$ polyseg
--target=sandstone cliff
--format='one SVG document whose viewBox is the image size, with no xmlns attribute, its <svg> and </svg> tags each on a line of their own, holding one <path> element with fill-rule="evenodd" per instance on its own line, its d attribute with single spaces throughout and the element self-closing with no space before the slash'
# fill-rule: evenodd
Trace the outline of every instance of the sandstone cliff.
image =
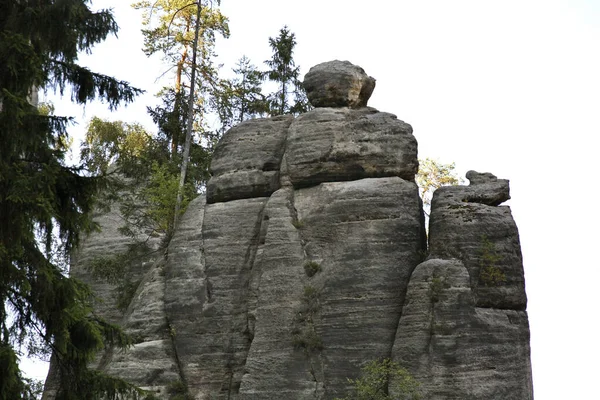
<svg viewBox="0 0 600 400">
<path fill-rule="evenodd" d="M 124 242 L 109 214 L 100 218 L 105 231 L 88 239 L 72 272 L 89 283 L 103 300 L 98 313 L 123 325 L 133 336 L 136 345 L 126 353 L 106 352 L 96 366 L 156 392 L 160 398 L 171 398 L 175 382 L 181 382 L 193 399 L 330 399 L 343 396 L 349 388 L 348 378 L 355 378 L 366 361 L 389 357 L 406 367 L 421 384 L 426 399 L 532 399 L 529 333 L 522 261 L 518 233 L 509 208 L 500 204 L 509 198 L 509 183 L 490 174 L 467 173 L 471 185 L 441 188 L 434 194 L 427 245 L 422 207 L 414 177 L 418 169 L 417 146 L 411 126 L 393 116 L 366 106 L 376 81 L 348 62 L 336 61 L 315 66 L 304 79 L 310 102 L 317 108 L 296 118 L 286 116 L 246 121 L 228 131 L 216 148 L 206 193 L 190 204 L 165 254 L 128 267 L 140 283 L 125 312 L 116 310 L 112 286 L 94 279 L 85 269 L 86 258 L 121 250 Z"/>
</svg>

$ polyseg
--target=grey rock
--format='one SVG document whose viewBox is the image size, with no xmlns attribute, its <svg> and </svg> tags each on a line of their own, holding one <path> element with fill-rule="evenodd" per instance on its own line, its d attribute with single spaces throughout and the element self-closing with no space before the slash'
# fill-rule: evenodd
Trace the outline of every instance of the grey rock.
<svg viewBox="0 0 600 400">
<path fill-rule="evenodd" d="M 295 188 L 314 186 L 322 182 L 346 181 L 367 178 L 397 176 L 409 181 L 413 181 L 418 168 L 417 151 L 417 142 L 412 133 L 412 127 L 388 113 L 379 112 L 375 109 L 365 108 L 358 110 L 326 108 L 318 108 L 301 115 L 291 124 L 287 141 L 287 149 L 284 159 L 284 173 L 288 175 Z"/>
<path fill-rule="evenodd" d="M 108 349 L 90 366 L 126 379 L 151 391 L 161 399 L 169 399 L 168 385 L 184 381 L 191 398 L 228 400 L 325 399 L 344 397 L 351 386 L 347 379 L 359 377 L 361 367 L 372 360 L 390 357 L 402 364 L 421 384 L 426 399 L 532 399 L 528 325 L 522 260 L 517 229 L 509 208 L 500 204 L 509 199 L 509 182 L 488 173 L 467 172 L 470 186 L 442 187 L 434 193 L 430 218 L 428 256 L 422 206 L 414 179 L 418 167 L 417 144 L 410 126 L 391 115 L 365 106 L 370 81 L 346 63 L 335 62 L 310 72 L 307 81 L 340 82 L 328 100 L 316 90 L 308 92 L 336 108 L 321 107 L 299 116 L 246 121 L 228 132 L 216 147 L 207 194 L 190 202 L 166 250 L 123 267 L 139 285 L 125 312 L 115 309 L 115 287 L 98 280 L 85 267 L 94 256 L 124 252 L 130 242 L 117 229 L 120 223 L 118 210 L 97 217 L 104 230 L 89 237 L 75 256 L 72 273 L 89 284 L 101 300 L 95 313 L 123 326 L 136 343 L 130 351 L 121 353 Z M 51 400 L 55 387 L 50 376 L 46 399 Z M 150 246 L 156 250 L 159 237 Z"/>
<path fill-rule="evenodd" d="M 234 127 L 225 134 L 216 147 L 212 158 L 210 170 L 212 176 L 207 185 L 207 202 L 211 203 L 238 199 L 268 196 L 279 188 L 279 176 L 280 164 L 285 148 L 285 141 L 288 127 L 293 119 L 293 116 L 281 116 L 267 119 L 256 119 L 245 121 Z"/>
<path fill-rule="evenodd" d="M 482 173 L 472 170 L 471 170 L 466 173 L 466 177 L 470 182 L 471 185 L 484 184 L 484 183 L 493 182 L 497 182 L 498 178 L 494 175 L 488 172 Z"/>
<path fill-rule="evenodd" d="M 477 306 L 519 310 L 525 310 L 527 301 L 525 291 L 524 275 L 518 230 L 508 206 L 496 206 L 501 202 L 510 198 L 508 181 L 479 175 L 472 172 L 468 175 L 473 179 L 470 186 L 448 186 L 437 189 L 433 194 L 429 227 L 429 246 L 432 257 L 446 259 L 455 258 L 463 261 L 469 272 Z"/>
<path fill-rule="evenodd" d="M 173 349 L 172 339 L 165 310 L 164 296 L 165 292 L 164 259 L 160 258 L 144 276 L 120 324 L 130 336 L 133 342 L 133 346 L 125 351 L 109 349 L 96 364 L 91 365 L 110 375 L 118 376 L 140 387 L 158 393 L 166 393 L 169 384 L 180 379 L 177 361 Z"/>
<path fill-rule="evenodd" d="M 417 266 L 411 278 L 393 349 L 393 359 L 406 368 L 421 385 L 424 398 L 433 399 L 461 400 L 516 399 L 529 400 L 533 398 L 529 340 L 529 330 L 527 313 L 522 311 L 476 307 L 471 288 L 468 269 L 458 260 L 431 259 Z"/>
<path fill-rule="evenodd" d="M 96 298 L 94 303 L 96 312 L 111 323 L 120 323 L 124 314 L 117 306 L 117 286 L 95 277 L 90 267 L 93 260 L 104 257 L 112 257 L 126 252 L 134 242 L 132 238 L 124 236 L 119 232 L 119 228 L 123 226 L 123 220 L 119 210 L 120 205 L 114 202 L 110 207 L 110 211 L 98 214 L 94 219 L 102 228 L 100 232 L 95 232 L 84 239 L 77 250 L 71 257 L 71 272 L 73 276 L 91 286 Z M 152 267 L 153 263 L 156 259 L 156 253 L 146 257 L 140 258 L 128 265 L 124 265 L 125 270 L 124 274 L 131 276 L 133 281 L 138 282 Z M 148 241 L 150 249 L 156 249 L 160 241 L 159 236 Z"/>
<path fill-rule="evenodd" d="M 240 399 L 272 399 L 286 398 L 305 399 L 313 398 L 314 392 L 320 388 L 311 374 L 311 358 L 302 351 L 294 349 L 292 331 L 307 280 L 303 267 L 306 257 L 300 230 L 295 227 L 294 190 L 288 187 L 279 190 L 272 195 L 264 209 L 261 233 L 249 287 L 249 304 L 248 313 L 249 329 L 253 338 L 249 351 L 239 395 Z"/>
<path fill-rule="evenodd" d="M 389 356 L 409 276 L 419 261 L 424 246 L 423 225 L 416 184 L 395 177 L 322 184 L 315 187 L 293 191 L 289 188 L 281 189 L 271 197 L 264 211 L 263 221 L 268 221 L 267 233 L 257 255 L 253 273 L 261 274 L 255 278 L 258 296 L 253 314 L 254 334 L 240 391 L 240 399 L 278 399 L 284 396 L 296 399 L 331 398 L 344 395 L 348 377 L 355 376 L 363 360 Z M 318 263 L 319 271 L 310 277 L 303 266 L 311 261 Z M 315 294 L 314 308 L 306 306 L 306 290 Z"/>
<path fill-rule="evenodd" d="M 355 108 L 366 107 L 368 101 L 375 87 L 375 79 L 367 75 L 363 69 L 347 61 L 334 60 L 313 66 L 305 76 L 303 84 L 306 91 L 309 102 L 315 107 L 346 107 Z"/>
<path fill-rule="evenodd" d="M 199 340 L 198 326 L 201 322 L 203 310 L 207 303 L 207 291 L 204 254 L 204 242 L 202 233 L 205 211 L 206 199 L 203 195 L 189 203 L 184 215 L 180 219 L 179 225 L 170 242 L 164 268 L 165 279 L 164 294 L 168 328 L 173 344 L 173 354 L 176 354 L 180 373 L 179 379 L 185 382 L 194 382 L 202 373 L 202 365 L 196 362 L 198 356 L 194 349 Z"/>
<path fill-rule="evenodd" d="M 249 320 L 249 286 L 261 230 L 263 209 L 268 199 L 264 198 L 234 200 L 206 205 L 201 230 L 202 234 L 204 261 L 204 284 L 194 290 L 205 293 L 198 303 L 203 305 L 199 315 L 193 315 L 197 319 L 182 329 L 183 335 L 174 337 L 181 363 L 191 394 L 197 398 L 230 398 L 238 393 L 240 382 L 243 374 L 252 337 Z M 188 268 L 187 263 L 175 268 Z M 179 321 L 183 325 L 187 321 Z"/>
</svg>

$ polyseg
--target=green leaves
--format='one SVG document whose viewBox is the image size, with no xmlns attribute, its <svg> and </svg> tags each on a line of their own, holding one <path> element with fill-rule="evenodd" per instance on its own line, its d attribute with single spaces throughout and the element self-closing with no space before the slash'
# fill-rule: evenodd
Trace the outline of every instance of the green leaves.
<svg viewBox="0 0 600 400">
<path fill-rule="evenodd" d="M 360 378 L 347 380 L 354 386 L 353 393 L 339 400 L 418 400 L 423 398 L 420 389 L 420 385 L 408 371 L 392 360 L 387 358 L 380 361 L 372 361 L 366 364 L 362 369 L 362 373 Z"/>
</svg>

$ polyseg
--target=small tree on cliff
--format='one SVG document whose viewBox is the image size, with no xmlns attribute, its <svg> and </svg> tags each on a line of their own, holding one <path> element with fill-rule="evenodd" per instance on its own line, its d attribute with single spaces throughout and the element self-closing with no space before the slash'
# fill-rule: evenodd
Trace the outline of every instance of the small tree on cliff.
<svg viewBox="0 0 600 400">
<path fill-rule="evenodd" d="M 62 92 L 67 86 L 72 89 L 71 98 L 81 105 L 96 98 L 106 101 L 111 108 L 132 100 L 140 91 L 119 80 L 92 72 L 76 64 L 78 51 L 90 51 L 91 47 L 118 30 L 110 11 L 91 12 L 85 0 L 65 0 L 58 2 L 41 2 L 0 0 L 0 151 L 0 319 L 0 399 L 28 398 L 31 393 L 17 365 L 24 343 L 35 353 L 50 354 L 56 359 L 61 381 L 57 399 L 140 398 L 141 391 L 122 381 L 88 369 L 87 364 L 101 348 L 112 345 L 127 346 L 127 339 L 120 329 L 101 320 L 92 313 L 90 289 L 68 275 L 68 256 L 83 234 L 94 228 L 91 213 L 97 191 L 104 183 L 102 178 L 87 175 L 82 167 L 70 167 L 65 164 L 68 118 L 46 115 L 28 102 L 32 88 L 53 86 Z"/>
</svg>

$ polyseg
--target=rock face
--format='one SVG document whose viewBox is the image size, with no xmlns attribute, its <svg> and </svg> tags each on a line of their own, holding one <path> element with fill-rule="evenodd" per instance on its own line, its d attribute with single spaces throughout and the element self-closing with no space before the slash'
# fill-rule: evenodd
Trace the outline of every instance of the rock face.
<svg viewBox="0 0 600 400">
<path fill-rule="evenodd" d="M 375 81 L 349 62 L 336 61 L 313 67 L 304 81 L 315 109 L 296 118 L 290 116 L 245 121 L 225 134 L 214 154 L 207 194 L 191 202 L 165 253 L 135 269 L 140 284 L 126 311 L 119 313 L 110 301 L 99 307 L 99 313 L 123 324 L 137 343 L 131 351 L 121 354 L 105 353 L 95 366 L 153 391 L 160 398 L 169 399 L 178 383 L 194 399 L 327 399 L 345 396 L 349 388 L 348 378 L 356 378 L 365 362 L 389 357 L 401 364 L 420 382 L 425 399 L 532 399 L 529 335 L 522 262 L 517 229 L 508 207 L 499 205 L 509 198 L 508 181 L 469 171 L 470 186 L 444 187 L 435 192 L 431 210 L 428 249 L 422 207 L 414 177 L 418 169 L 417 146 L 411 127 L 394 116 L 365 106 Z M 122 242 L 114 223 L 103 217 L 104 232 L 88 239 L 73 270 L 107 299 L 114 288 L 85 273 L 85 262 L 98 252 L 120 251 L 116 243 Z"/>
</svg>

